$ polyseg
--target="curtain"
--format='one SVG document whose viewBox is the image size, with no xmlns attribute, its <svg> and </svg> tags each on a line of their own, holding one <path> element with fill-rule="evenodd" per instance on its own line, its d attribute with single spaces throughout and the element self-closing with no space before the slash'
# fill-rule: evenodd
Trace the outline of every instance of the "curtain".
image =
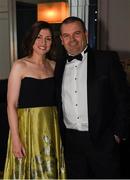
<svg viewBox="0 0 130 180">
<path fill-rule="evenodd" d="M 89 0 L 68 0 L 70 11 L 70 16 L 76 16 L 82 19 L 85 23 L 87 30 L 88 28 L 88 18 L 89 4 Z"/>
</svg>

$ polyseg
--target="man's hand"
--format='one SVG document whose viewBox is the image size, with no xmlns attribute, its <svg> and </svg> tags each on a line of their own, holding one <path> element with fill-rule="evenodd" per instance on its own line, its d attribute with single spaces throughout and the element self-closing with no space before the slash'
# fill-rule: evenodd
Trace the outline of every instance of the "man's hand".
<svg viewBox="0 0 130 180">
<path fill-rule="evenodd" d="M 114 134 L 115 141 L 119 144 L 122 142 L 120 141 L 125 141 L 127 139 L 124 138 L 120 139 L 119 136 L 115 135 Z"/>
<path fill-rule="evenodd" d="M 116 135 L 114 135 L 115 140 L 119 145 L 121 141 L 121 139 Z"/>
</svg>

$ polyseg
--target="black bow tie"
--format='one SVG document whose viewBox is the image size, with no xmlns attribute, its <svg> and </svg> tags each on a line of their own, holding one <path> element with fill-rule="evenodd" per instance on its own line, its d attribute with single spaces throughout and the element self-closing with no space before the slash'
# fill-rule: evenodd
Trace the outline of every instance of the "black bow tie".
<svg viewBox="0 0 130 180">
<path fill-rule="evenodd" d="M 68 62 L 70 62 L 74 59 L 76 59 L 80 61 L 82 61 L 83 56 L 82 55 L 81 53 L 75 56 L 71 56 L 69 55 L 67 56 Z M 84 52 L 85 54 L 88 50 L 88 47 Z"/>
<path fill-rule="evenodd" d="M 76 59 L 80 61 L 82 61 L 82 54 L 79 54 L 75 56 L 71 56 L 69 55 L 67 56 L 68 62 L 70 62 L 74 59 Z"/>
</svg>

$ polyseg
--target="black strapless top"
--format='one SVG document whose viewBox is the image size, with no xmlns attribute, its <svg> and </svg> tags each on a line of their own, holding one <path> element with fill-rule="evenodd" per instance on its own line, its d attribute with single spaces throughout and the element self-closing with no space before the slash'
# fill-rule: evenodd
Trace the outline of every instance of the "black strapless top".
<svg viewBox="0 0 130 180">
<path fill-rule="evenodd" d="M 50 106 L 55 106 L 56 104 L 55 92 L 55 88 L 54 77 L 52 77 L 44 79 L 37 79 L 30 77 L 25 77 L 23 80 L 22 78 L 21 85 L 19 99 L 18 107 L 21 108 L 37 107 Z"/>
</svg>

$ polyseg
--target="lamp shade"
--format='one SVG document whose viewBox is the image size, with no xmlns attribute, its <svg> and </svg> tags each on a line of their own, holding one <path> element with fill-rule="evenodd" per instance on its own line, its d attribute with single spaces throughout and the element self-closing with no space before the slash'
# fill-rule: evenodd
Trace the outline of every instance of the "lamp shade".
<svg viewBox="0 0 130 180">
<path fill-rule="evenodd" d="M 42 20 L 46 21 L 50 23 L 61 23 L 65 18 L 69 16 L 68 5 L 68 3 L 66 2 L 51 2 L 47 3 L 40 3 L 39 2 L 37 11 L 38 15 L 38 19 L 39 21 Z"/>
</svg>

